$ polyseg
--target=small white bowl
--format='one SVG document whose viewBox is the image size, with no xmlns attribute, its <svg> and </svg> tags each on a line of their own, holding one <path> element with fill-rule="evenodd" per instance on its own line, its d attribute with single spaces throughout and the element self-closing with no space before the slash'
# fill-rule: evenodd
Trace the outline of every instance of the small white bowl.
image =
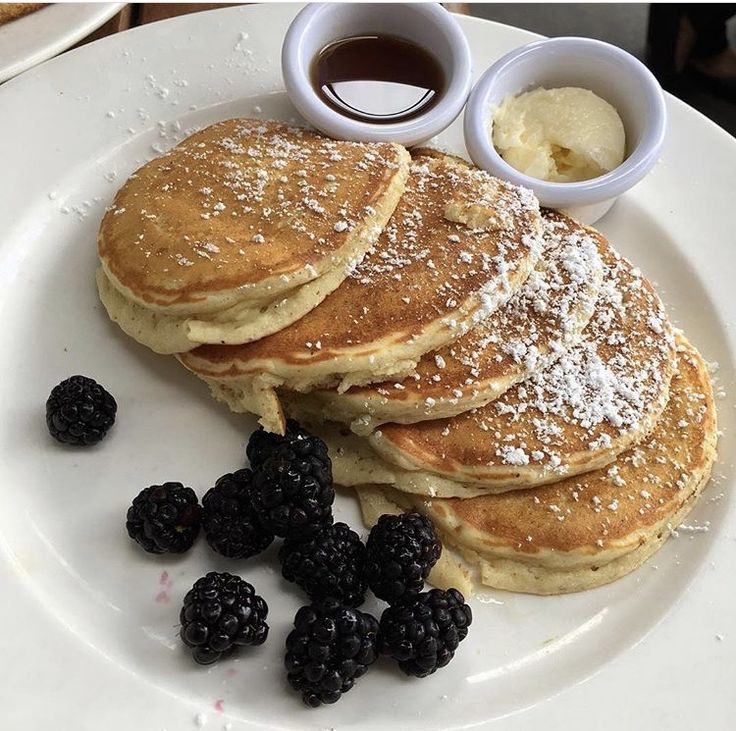
<svg viewBox="0 0 736 731">
<path fill-rule="evenodd" d="M 316 3 L 309 5 L 297 15 L 287 31 L 282 48 L 282 72 L 287 92 L 293 104 L 304 118 L 316 128 L 334 138 L 359 141 L 395 142 L 410 146 L 424 142 L 451 124 L 461 111 L 469 95 L 472 78 L 471 52 L 466 37 L 454 17 L 438 3 L 344 3 Z M 369 34 L 381 34 L 395 36 L 411 41 L 431 52 L 440 64 L 444 73 L 446 86 L 438 102 L 425 113 L 407 121 L 387 124 L 356 121 L 342 115 L 323 102 L 311 83 L 311 66 L 318 53 L 330 43 L 349 37 Z"/>
<path fill-rule="evenodd" d="M 618 47 L 594 39 L 563 37 L 534 42 L 519 48 L 504 56 L 486 71 L 473 89 L 465 111 L 464 122 L 465 143 L 470 156 L 475 163 L 498 177 L 533 190 L 542 205 L 563 210 L 584 223 L 594 223 L 610 209 L 617 197 L 641 180 L 654 166 L 659 156 L 665 136 L 667 116 L 663 92 L 658 82 L 644 64 Z M 601 176 L 581 182 L 559 183 L 545 181 L 525 175 L 506 163 L 494 147 L 491 137 L 493 111 L 508 94 L 515 95 L 538 87 L 557 88 L 567 86 L 589 89 L 610 103 L 620 114 L 626 133 L 626 156 L 621 165 Z"/>
</svg>

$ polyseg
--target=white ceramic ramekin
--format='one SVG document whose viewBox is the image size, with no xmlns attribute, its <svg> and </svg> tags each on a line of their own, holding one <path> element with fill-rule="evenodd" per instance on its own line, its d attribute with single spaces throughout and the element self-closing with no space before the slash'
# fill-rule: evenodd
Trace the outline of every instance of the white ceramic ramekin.
<svg viewBox="0 0 736 731">
<path fill-rule="evenodd" d="M 455 18 L 438 3 L 315 3 L 308 6 L 298 14 L 287 31 L 282 48 L 282 72 L 287 92 L 292 102 L 303 117 L 316 128 L 334 138 L 361 141 L 395 142 L 410 146 L 424 142 L 449 125 L 461 112 L 470 92 L 472 76 L 471 54 L 467 40 Z M 446 86 L 440 100 L 425 113 L 411 120 L 388 124 L 375 124 L 349 119 L 325 104 L 311 84 L 311 66 L 316 56 L 329 43 L 349 37 L 369 34 L 383 34 L 401 37 L 429 50 L 436 58 L 444 71 Z"/>
<path fill-rule="evenodd" d="M 544 206 L 565 210 L 583 223 L 593 223 L 607 212 L 617 197 L 641 180 L 652 168 L 658 159 L 666 131 L 666 109 L 662 89 L 650 71 L 632 55 L 615 46 L 592 39 L 565 37 L 532 42 L 502 57 L 484 73 L 471 93 L 465 112 L 464 129 L 466 147 L 473 161 L 496 176 L 532 189 Z M 555 88 L 566 86 L 582 87 L 591 90 L 614 106 L 622 118 L 626 135 L 626 157 L 622 164 L 608 173 L 590 180 L 572 183 L 554 183 L 527 176 L 506 163 L 495 149 L 491 139 L 492 112 L 508 94 L 515 95 L 538 87 Z"/>
</svg>

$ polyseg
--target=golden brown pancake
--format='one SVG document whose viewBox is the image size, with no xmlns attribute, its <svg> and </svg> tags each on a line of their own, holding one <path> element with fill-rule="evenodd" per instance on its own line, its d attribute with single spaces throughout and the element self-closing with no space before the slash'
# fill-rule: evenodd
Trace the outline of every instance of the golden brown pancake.
<svg viewBox="0 0 736 731">
<path fill-rule="evenodd" d="M 280 431 L 284 422 L 273 388 L 280 386 L 307 392 L 321 386 L 335 386 L 342 390 L 352 385 L 407 375 L 424 353 L 453 341 L 499 308 L 522 287 L 538 258 L 541 246 L 542 222 L 536 199 L 530 192 L 497 180 L 486 173 L 444 158 L 419 158 L 413 162 L 406 190 L 372 252 L 321 305 L 287 328 L 258 341 L 235 347 L 204 346 L 179 357 L 184 365 L 214 386 L 213 391 L 236 410 L 250 410 L 263 416 L 265 426 Z"/>
<path fill-rule="evenodd" d="M 489 404 L 454 417 L 408 425 L 386 424 L 369 437 L 372 446 L 386 461 L 406 472 L 439 477 L 433 486 L 431 480 L 396 480 L 399 488 L 447 497 L 467 495 L 462 488 L 496 492 L 542 484 L 603 466 L 649 433 L 666 405 L 668 384 L 674 369 L 674 337 L 660 300 L 648 280 L 610 247 L 602 253 L 605 267 L 603 284 L 596 305 L 596 312 L 586 329 L 581 343 L 566 351 L 555 363 L 509 390 Z"/>
<path fill-rule="evenodd" d="M 679 370 L 672 380 L 669 403 L 648 439 L 622 453 L 611 466 L 533 489 L 467 499 L 425 499 L 384 488 L 389 499 L 419 510 L 432 518 L 446 544 L 457 549 L 482 583 L 498 588 L 540 594 L 553 594 L 580 590 L 607 583 L 635 569 L 656 550 L 686 517 L 708 480 L 715 457 L 717 434 L 716 415 L 709 375 L 700 354 L 683 337 L 679 341 Z"/>
<path fill-rule="evenodd" d="M 334 141 L 304 129 L 264 120 L 235 119 L 215 124 L 195 134 L 163 156 L 143 166 L 123 185 L 103 220 L 97 241 L 104 274 L 99 279 L 100 294 L 111 315 L 130 334 L 159 352 L 185 351 L 202 342 L 238 343 L 264 336 L 298 319 L 333 291 L 372 245 L 398 202 L 408 170 L 408 153 L 399 145 Z"/>
<path fill-rule="evenodd" d="M 365 434 L 384 422 L 410 423 L 453 416 L 485 404 L 497 398 L 512 386 L 549 365 L 579 340 L 583 330 L 592 316 L 604 269 L 597 248 L 607 246 L 600 234 L 556 212 L 546 211 L 542 255 L 538 264 L 521 289 L 511 300 L 461 338 L 439 350 L 424 354 L 412 375 L 400 381 L 392 380 L 365 386 L 355 386 L 342 393 L 334 389 L 314 391 L 310 394 L 284 393 L 288 411 L 314 420 L 326 413 L 331 420 L 349 424 L 356 433 Z"/>
</svg>

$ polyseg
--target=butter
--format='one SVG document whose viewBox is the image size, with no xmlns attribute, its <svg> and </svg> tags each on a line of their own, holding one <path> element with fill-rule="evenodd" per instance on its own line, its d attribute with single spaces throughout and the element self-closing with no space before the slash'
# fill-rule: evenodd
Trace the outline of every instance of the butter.
<svg viewBox="0 0 736 731">
<path fill-rule="evenodd" d="M 589 90 L 572 87 L 551 89 L 540 88 L 514 96 L 508 95 L 494 112 L 492 120 L 492 142 L 503 159 L 511 166 L 529 176 L 553 182 L 575 182 L 597 177 L 615 168 L 623 161 L 625 153 L 625 134 L 622 121 L 614 107 Z"/>
</svg>

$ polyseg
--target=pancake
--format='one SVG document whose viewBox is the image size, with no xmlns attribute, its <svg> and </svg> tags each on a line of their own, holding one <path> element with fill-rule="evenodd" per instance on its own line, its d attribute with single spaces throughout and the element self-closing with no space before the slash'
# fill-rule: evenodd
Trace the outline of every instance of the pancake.
<svg viewBox="0 0 736 731">
<path fill-rule="evenodd" d="M 425 499 L 380 487 L 386 499 L 426 514 L 435 522 L 444 544 L 456 549 L 479 581 L 491 587 L 538 594 L 556 594 L 582 590 L 608 583 L 634 570 L 656 552 L 688 514 L 707 483 L 716 454 L 717 426 L 711 384 L 704 361 L 689 342 L 679 339 L 679 371 L 673 378 L 669 403 L 649 438 L 620 455 L 613 465 L 549 485 L 527 490 L 467 499 Z M 368 500 L 376 488 L 367 489 Z"/>
<path fill-rule="evenodd" d="M 447 157 L 420 157 L 413 161 L 405 192 L 372 252 L 358 265 L 344 283 L 311 312 L 289 327 L 259 341 L 235 347 L 205 346 L 179 356 L 182 363 L 213 386 L 213 394 L 227 402 L 235 411 L 251 411 L 260 415 L 264 426 L 275 431 L 283 430 L 283 415 L 274 389 L 279 386 L 306 392 L 322 387 L 335 387 L 342 392 L 353 385 L 407 376 L 423 354 L 455 340 L 507 302 L 523 285 L 538 260 L 541 249 L 542 221 L 537 201 L 531 192 L 511 185 Z"/>
<path fill-rule="evenodd" d="M 612 462 L 618 454 L 645 437 L 654 426 L 667 402 L 668 387 L 675 365 L 674 336 L 660 300 L 649 282 L 610 246 L 603 251 L 604 277 L 594 316 L 586 328 L 582 342 L 567 351 L 549 367 L 533 375 L 487 405 L 454 417 L 406 425 L 387 423 L 369 437 L 371 445 L 382 458 L 402 471 L 419 472 L 412 479 L 403 478 L 396 481 L 398 488 L 444 497 L 467 496 L 466 487 L 475 488 L 475 494 L 525 488 L 595 469 Z"/>
<path fill-rule="evenodd" d="M 375 241 L 401 196 L 408 171 L 409 154 L 399 145 L 333 141 L 307 130 L 271 121 L 234 118 L 205 128 L 133 174 L 118 192 L 101 225 L 97 242 L 102 269 L 98 274 L 98 290 L 109 315 L 132 337 L 160 353 L 183 352 L 201 343 L 243 343 L 273 333 L 303 316 L 337 287 Z"/>
<path fill-rule="evenodd" d="M 342 393 L 336 390 L 318 390 L 308 394 L 286 393 L 280 395 L 290 413 L 313 420 L 325 412 L 331 420 L 349 424 L 355 433 L 366 434 L 384 422 L 410 423 L 453 416 L 483 405 L 497 398 L 512 386 L 551 364 L 566 350 L 577 342 L 593 314 L 602 279 L 602 265 L 597 246 L 606 246 L 600 234 L 556 212 L 546 210 L 542 253 L 539 263 L 522 288 L 508 303 L 452 344 L 422 356 L 415 373 L 399 382 L 391 381 L 365 386 L 355 386 Z"/>
</svg>

